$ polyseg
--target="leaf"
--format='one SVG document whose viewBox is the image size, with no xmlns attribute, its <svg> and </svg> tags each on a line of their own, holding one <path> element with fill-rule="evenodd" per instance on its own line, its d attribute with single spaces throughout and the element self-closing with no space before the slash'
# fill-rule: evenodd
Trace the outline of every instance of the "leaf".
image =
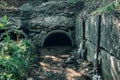
<svg viewBox="0 0 120 80">
<path fill-rule="evenodd" d="M 3 28 L 4 26 L 4 24 L 2 23 L 0 23 L 0 28 Z"/>
<path fill-rule="evenodd" d="M 7 74 L 7 78 L 11 78 L 13 74 Z"/>
<path fill-rule="evenodd" d="M 119 3 L 115 4 L 117 3 L 110 3 L 112 4 L 108 4 L 103 7 L 99 8 L 91 13 L 93 15 L 104 13 L 108 13 L 114 11 L 115 9 L 119 10 L 120 8 L 120 4 Z"/>
<path fill-rule="evenodd" d="M 5 25 L 8 21 L 8 19 L 6 15 L 3 17 L 3 22 Z"/>
</svg>

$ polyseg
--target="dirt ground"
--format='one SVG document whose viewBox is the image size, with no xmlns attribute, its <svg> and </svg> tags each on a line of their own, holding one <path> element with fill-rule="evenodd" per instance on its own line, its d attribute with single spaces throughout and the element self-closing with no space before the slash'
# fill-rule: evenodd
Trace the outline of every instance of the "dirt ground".
<svg viewBox="0 0 120 80">
<path fill-rule="evenodd" d="M 88 72 L 92 69 L 93 69 L 92 64 L 90 62 L 84 61 L 80 61 L 82 60 L 76 61 L 76 60 L 68 64 L 65 64 L 66 59 L 72 55 L 71 53 L 73 52 L 73 48 L 71 47 L 48 47 L 46 48 L 41 48 L 39 52 L 40 52 L 39 55 L 38 59 L 39 59 L 38 63 L 37 64 L 33 64 L 31 69 L 30 78 L 27 80 L 91 80 L 91 76 Z"/>
</svg>

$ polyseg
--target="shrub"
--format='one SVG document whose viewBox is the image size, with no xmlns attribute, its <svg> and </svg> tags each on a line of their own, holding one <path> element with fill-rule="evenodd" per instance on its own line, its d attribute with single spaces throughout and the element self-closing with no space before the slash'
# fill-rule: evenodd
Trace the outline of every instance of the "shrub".
<svg viewBox="0 0 120 80">
<path fill-rule="evenodd" d="M 116 1 L 118 2 L 112 2 L 111 4 L 107 4 L 104 6 L 99 8 L 91 13 L 93 15 L 98 15 L 104 13 L 109 13 L 114 11 L 118 11 L 119 13 L 120 7 L 120 1 Z"/>
<path fill-rule="evenodd" d="M 32 47 L 31 42 L 30 40 L 22 40 L 18 43 L 15 43 L 17 42 L 11 40 L 11 42 L 5 43 L 4 44 L 1 50 L 2 50 L 0 54 L 0 72 L 1 70 L 0 75 L 0 79 L 3 80 L 22 80 L 26 79 L 28 70 L 29 70 L 30 64 L 31 63 L 33 58 L 32 57 L 31 52 L 32 48 L 31 50 Z"/>
<path fill-rule="evenodd" d="M 12 32 L 16 34 L 16 36 L 19 36 L 22 31 L 19 26 L 17 26 L 9 21 L 8 20 L 7 16 L 2 17 L 4 18 L 0 18 L 0 29 L 4 29 L 8 27 L 10 28 L 8 29 L 6 29 L 3 34 L 4 34 L 4 38 L 0 43 L 0 80 L 24 80 L 26 79 L 28 75 L 28 71 L 31 63 L 33 60 L 33 55 L 30 53 L 34 52 L 32 51 L 34 46 L 32 44 L 30 40 L 24 39 L 17 39 L 17 41 L 16 41 L 12 39 L 11 40 L 11 36 L 10 33 Z"/>
</svg>

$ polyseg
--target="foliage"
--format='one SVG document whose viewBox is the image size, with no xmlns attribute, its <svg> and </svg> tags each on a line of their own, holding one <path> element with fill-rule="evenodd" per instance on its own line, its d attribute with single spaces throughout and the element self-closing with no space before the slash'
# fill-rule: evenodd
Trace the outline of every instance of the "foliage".
<svg viewBox="0 0 120 80">
<path fill-rule="evenodd" d="M 0 3 L 0 8 L 6 9 L 7 5 L 7 3 L 6 2 L 1 0 Z"/>
<path fill-rule="evenodd" d="M 12 36 L 10 35 L 14 34 L 14 36 L 15 36 L 17 41 L 19 41 L 20 35 L 23 34 L 25 35 L 22 36 L 27 36 L 25 34 L 22 29 L 21 31 L 20 28 L 20 24 L 21 23 L 17 22 L 18 21 L 13 18 L 9 19 L 8 18 L 6 15 L 4 17 L 0 18 L 0 30 L 4 30 L 3 37 L 6 36 L 7 36 L 5 39 L 5 40 L 10 38 L 10 40 Z"/>
<path fill-rule="evenodd" d="M 1 56 L 2 58 L 0 60 L 1 71 L 0 74 L 1 72 L 0 78 L 1 76 L 1 80 L 3 80 L 5 77 L 5 80 L 10 79 L 8 78 L 12 79 L 11 78 L 16 80 L 20 79 L 21 80 L 25 80 L 23 79 L 27 76 L 28 62 L 24 61 L 24 59 L 21 59 L 21 60 L 17 58 L 8 56 L 7 55 L 5 56 Z M 10 75 L 11 74 L 11 76 L 7 76 Z"/>
<path fill-rule="evenodd" d="M 0 18 L 0 29 L 9 28 L 13 30 L 21 28 L 20 27 L 20 23 L 16 22 L 18 21 L 13 18 L 8 18 L 6 15 Z"/>
<path fill-rule="evenodd" d="M 113 2 L 113 3 L 106 5 L 103 7 L 99 8 L 91 13 L 93 15 L 105 13 L 109 13 L 113 11 L 117 11 L 115 10 L 119 11 L 120 9 L 120 2 Z"/>
<path fill-rule="evenodd" d="M 31 50 L 32 50 L 31 47 L 32 49 L 31 41 L 27 40 L 22 40 L 18 43 L 15 43 L 17 42 L 11 40 L 11 42 L 4 43 L 2 44 L 2 48 L 0 54 L 0 72 L 1 70 L 0 75 L 0 79 L 3 80 L 23 80 L 27 77 L 27 73 L 29 69 L 29 65 L 33 58 L 32 59 Z"/>
<path fill-rule="evenodd" d="M 34 59 L 32 54 L 31 54 L 33 51 L 33 47 L 35 46 L 33 46 L 31 41 L 26 39 L 22 39 L 18 41 L 12 40 L 11 37 L 10 33 L 12 32 L 16 34 L 17 35 L 18 35 L 23 31 L 19 29 L 21 27 L 18 27 L 12 23 L 10 23 L 10 22 L 7 17 L 8 16 L 5 16 L 1 18 L 0 21 L 0 26 L 1 24 L 0 28 L 3 29 L 7 27 L 8 27 L 10 28 L 6 30 L 3 34 L 5 34 L 4 41 L 3 39 L 0 43 L 0 80 L 25 80 L 27 76 L 30 65 L 33 60 Z"/>
<path fill-rule="evenodd" d="M 5 28 L 6 27 L 8 23 L 8 19 L 6 15 L 4 17 L 0 18 L 0 28 Z"/>
</svg>

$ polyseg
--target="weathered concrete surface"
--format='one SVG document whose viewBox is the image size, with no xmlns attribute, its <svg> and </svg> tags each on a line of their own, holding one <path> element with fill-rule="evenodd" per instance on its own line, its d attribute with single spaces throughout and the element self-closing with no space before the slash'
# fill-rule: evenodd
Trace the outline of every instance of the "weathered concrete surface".
<svg viewBox="0 0 120 80">
<path fill-rule="evenodd" d="M 120 79 L 119 74 L 120 76 L 120 67 L 119 69 L 120 63 L 120 20 L 112 14 L 104 14 L 102 15 L 101 30 L 101 43 L 100 41 L 101 50 L 100 54 L 102 62 L 102 73 L 105 79 L 106 80 L 118 80 Z M 97 45 L 97 40 L 98 36 L 96 35 L 98 35 L 97 30 L 98 32 L 98 25 L 99 19 L 98 21 L 98 16 L 91 16 L 87 18 L 86 23 L 86 35 L 87 43 L 86 41 L 87 53 L 87 58 L 88 60 L 93 62 L 95 61 L 94 58 L 94 54 L 96 53 Z M 82 29 L 82 22 L 81 24 L 82 20 L 81 18 L 78 14 L 76 21 L 77 25 L 76 26 L 75 32 L 76 37 L 76 41 L 79 41 L 80 43 L 82 36 L 82 31 L 79 29 Z M 79 46 L 78 42 L 77 45 Z"/>
<path fill-rule="evenodd" d="M 102 60 L 103 58 L 102 64 L 103 62 L 102 67 L 103 71 L 103 75 L 105 75 L 106 79 L 107 80 L 119 80 L 120 78 L 119 74 L 120 76 L 120 29 L 119 25 L 120 27 L 119 19 L 112 15 L 103 15 L 102 18 L 102 29 L 101 40 L 102 38 L 101 42 L 101 46 L 105 48 L 106 48 L 106 50 L 110 53 L 108 54 L 107 55 L 105 51 L 100 52 L 102 53 Z"/>
<path fill-rule="evenodd" d="M 102 62 L 100 63 L 102 63 L 101 68 L 102 66 L 102 74 L 104 78 L 104 80 L 119 80 L 120 78 L 119 74 L 120 76 L 120 66 L 119 68 L 120 64 L 120 60 L 115 57 L 110 55 L 110 54 L 103 50 L 102 49 L 100 54 Z M 94 56 L 96 52 L 96 46 L 89 42 L 87 42 L 87 49 L 88 52 L 87 55 L 88 53 L 87 58 L 89 61 L 95 62 Z"/>
<path fill-rule="evenodd" d="M 106 80 L 119 80 L 120 78 L 120 60 L 119 60 L 115 57 L 110 55 L 104 51 L 101 51 L 102 63 L 102 72 L 105 79 Z"/>
<path fill-rule="evenodd" d="M 82 21 L 83 21 L 80 17 L 80 15 L 78 15 L 77 14 L 76 19 L 75 26 L 76 24 L 75 31 L 75 36 L 76 46 L 79 47 L 79 45 L 82 39 L 82 32 L 83 34 L 82 25 Z"/>
<path fill-rule="evenodd" d="M 98 16 L 90 16 L 89 18 L 88 16 L 85 22 L 86 27 L 85 36 L 86 34 L 86 39 L 88 39 L 88 41 L 92 42 L 94 44 L 98 43 L 97 42 L 97 36 L 98 38 L 97 33 L 98 35 L 97 31 L 98 25 L 99 19 L 98 21 Z M 78 16 L 76 18 L 76 23 L 75 32 L 76 40 L 78 43 L 76 44 L 80 43 L 81 40 L 83 36 L 83 26 L 82 28 L 83 24 L 83 22 L 82 24 L 83 20 L 80 14 L 78 14 Z"/>
<path fill-rule="evenodd" d="M 85 30 L 86 38 L 89 42 L 90 41 L 95 44 L 97 43 L 97 39 L 98 37 L 97 34 L 98 36 L 97 30 L 98 32 L 97 28 L 98 30 L 98 25 L 99 19 L 98 21 L 98 16 L 91 16 L 87 18 L 86 23 L 86 32 Z"/>
<path fill-rule="evenodd" d="M 103 17 L 102 24 L 102 28 L 101 32 L 102 30 L 101 39 L 102 39 L 101 42 L 101 46 L 107 49 L 107 52 L 108 50 L 110 54 L 120 59 L 120 22 L 119 24 L 120 20 L 119 19 L 112 15 L 106 15 L 108 16 L 104 15 L 101 17 Z"/>
<path fill-rule="evenodd" d="M 21 6 L 20 9 L 26 11 L 30 10 L 33 11 L 37 11 L 47 14 L 55 14 L 59 13 L 57 14 L 62 13 L 71 13 L 69 14 L 77 12 L 83 8 L 84 6 L 84 2 L 82 1 L 70 2 L 72 1 L 63 1 L 65 0 L 61 1 L 63 0 L 59 1 L 48 1 L 44 2 L 39 0 L 35 1 L 30 1 L 27 3 Z"/>
<path fill-rule="evenodd" d="M 73 27 L 75 25 L 74 22 L 73 18 L 62 16 L 42 16 L 44 15 L 40 16 L 31 20 L 30 23 L 31 27 L 30 25 L 30 29 L 41 29 L 45 27 L 51 29 L 51 28 L 54 29 L 52 28 L 57 29 L 61 29 Z"/>
<path fill-rule="evenodd" d="M 30 37 L 32 37 L 33 41 L 34 42 L 40 46 L 42 46 L 43 43 L 40 42 L 43 42 L 44 37 L 49 34 L 49 32 L 58 30 L 62 30 L 66 32 L 65 33 L 67 32 L 68 36 L 69 34 L 71 38 L 75 36 L 72 35 L 74 34 L 73 30 L 74 30 L 75 25 L 73 17 L 59 16 L 44 16 L 44 14 L 40 15 L 38 17 L 34 18 L 29 21 L 29 26 L 27 27 L 28 29 L 31 33 L 30 32 Z M 34 37 L 33 35 L 34 33 Z"/>
<path fill-rule="evenodd" d="M 96 52 L 96 46 L 95 45 L 88 41 L 86 42 L 87 50 L 87 59 L 93 62 L 94 62 L 94 56 Z"/>
<path fill-rule="evenodd" d="M 75 38 L 74 34 L 75 24 L 75 17 L 74 19 L 75 14 L 81 10 L 83 8 L 84 4 L 82 1 L 77 1 L 79 2 L 72 3 L 69 1 L 40 1 L 39 0 L 32 2 L 33 1 L 29 1 L 29 2 L 22 5 L 19 9 L 22 13 L 22 19 L 21 17 L 22 23 L 22 27 L 26 30 L 24 31 L 29 31 L 29 36 L 32 40 L 35 45 L 42 46 L 42 45 L 44 41 L 43 41 L 47 35 L 49 35 L 52 30 L 53 32 L 57 30 L 57 31 L 61 31 L 62 29 L 63 34 L 66 34 L 69 38 L 70 36 L 70 40 L 74 41 L 74 36 Z M 36 4 L 33 3 L 38 3 Z"/>
</svg>

